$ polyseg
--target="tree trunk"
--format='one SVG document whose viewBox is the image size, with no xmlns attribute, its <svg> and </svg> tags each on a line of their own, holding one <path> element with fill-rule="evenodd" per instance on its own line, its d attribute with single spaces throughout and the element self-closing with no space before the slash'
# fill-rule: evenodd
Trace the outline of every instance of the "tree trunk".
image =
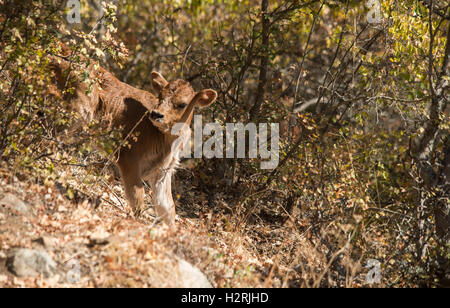
<svg viewBox="0 0 450 308">
<path fill-rule="evenodd" d="M 270 26 L 270 22 L 268 12 L 269 0 L 261 0 L 261 18 L 262 30 L 261 35 L 262 39 L 261 44 L 261 50 L 260 71 L 257 91 L 254 104 L 250 111 L 250 121 L 255 122 L 260 109 L 264 99 L 265 88 L 267 81 L 267 74 L 269 59 L 269 46 Z"/>
</svg>

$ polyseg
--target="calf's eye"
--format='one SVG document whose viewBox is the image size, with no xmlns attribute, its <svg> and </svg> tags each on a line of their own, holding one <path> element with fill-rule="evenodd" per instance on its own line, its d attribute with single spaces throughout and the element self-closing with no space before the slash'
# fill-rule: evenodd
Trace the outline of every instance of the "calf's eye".
<svg viewBox="0 0 450 308">
<path fill-rule="evenodd" d="M 176 107 L 179 109 L 183 109 L 188 105 L 185 103 L 181 104 Z"/>
</svg>

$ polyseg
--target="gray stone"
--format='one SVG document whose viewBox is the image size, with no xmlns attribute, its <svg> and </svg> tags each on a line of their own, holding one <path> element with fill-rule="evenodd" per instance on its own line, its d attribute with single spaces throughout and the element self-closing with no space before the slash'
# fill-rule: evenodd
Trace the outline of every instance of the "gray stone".
<svg viewBox="0 0 450 308">
<path fill-rule="evenodd" d="M 28 215 L 32 214 L 32 212 L 30 206 L 25 203 L 14 195 L 10 193 L 8 193 L 0 200 L 0 204 L 5 205 L 23 215 Z"/>
<path fill-rule="evenodd" d="M 196 267 L 185 261 L 180 259 L 178 262 L 178 275 L 179 282 L 178 280 L 179 287 L 184 288 L 212 288 L 212 286 L 204 274 Z"/>
<path fill-rule="evenodd" d="M 42 247 L 49 248 L 53 248 L 56 246 L 55 243 L 55 239 L 47 236 L 42 236 L 38 238 L 33 240 L 32 242 L 41 245 Z"/>
<path fill-rule="evenodd" d="M 99 230 L 99 231 L 92 233 L 89 237 L 90 243 L 89 241 L 88 247 L 92 247 L 98 245 L 105 245 L 109 243 L 111 239 L 111 237 L 109 233 L 103 230 Z"/>
<path fill-rule="evenodd" d="M 56 274 L 56 269 L 57 265 L 49 255 L 45 251 L 26 249 L 13 249 L 10 253 L 6 261 L 6 266 L 8 270 L 17 276 L 22 277 L 34 277 L 42 275 L 46 278 L 48 278 Z"/>
</svg>

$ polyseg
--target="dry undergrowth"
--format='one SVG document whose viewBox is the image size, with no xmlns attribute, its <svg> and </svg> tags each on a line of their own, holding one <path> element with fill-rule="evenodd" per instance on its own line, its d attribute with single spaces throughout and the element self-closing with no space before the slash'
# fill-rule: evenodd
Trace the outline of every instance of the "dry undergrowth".
<svg viewBox="0 0 450 308">
<path fill-rule="evenodd" d="M 0 198 L 9 192 L 25 202 L 32 209 L 28 216 L 0 207 L 0 286 L 7 287 L 179 287 L 176 271 L 177 259 L 184 259 L 197 267 L 203 272 L 214 287 L 267 287 L 320 286 L 322 279 L 339 280 L 332 276 L 320 243 L 308 240 L 305 235 L 295 230 L 295 220 L 279 225 L 273 225 L 245 222 L 237 215 L 227 214 L 225 198 L 219 199 L 215 208 L 209 208 L 207 198 L 187 171 L 182 169 L 175 182 L 174 195 L 179 199 L 177 208 L 178 218 L 175 227 L 169 228 L 163 224 L 154 222 L 153 209 L 149 208 L 144 219 L 135 220 L 129 214 L 119 181 L 115 180 L 93 184 L 82 184 L 86 178 L 79 169 L 72 167 L 71 172 L 77 175 L 68 180 L 76 195 L 69 200 L 67 190 L 51 181 L 39 181 L 21 174 L 12 174 L 10 169 L 2 169 L 1 178 Z M 18 278 L 6 270 L 4 263 L 8 251 L 14 247 L 31 248 L 38 247 L 46 250 L 58 264 L 58 275 L 50 278 Z M 75 284 L 66 281 L 75 260 L 80 265 L 81 280 Z M 78 191 L 101 197 L 94 201 L 78 196 Z M 343 283 L 347 286 L 355 285 L 354 277 L 347 277 Z M 347 266 L 353 269 L 354 276 L 360 265 L 348 262 Z M 344 245 L 344 249 L 351 250 Z"/>
</svg>

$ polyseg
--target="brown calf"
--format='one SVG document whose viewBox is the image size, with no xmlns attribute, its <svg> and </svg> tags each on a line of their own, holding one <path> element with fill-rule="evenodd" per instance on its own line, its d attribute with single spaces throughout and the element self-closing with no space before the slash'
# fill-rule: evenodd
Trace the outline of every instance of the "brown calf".
<svg viewBox="0 0 450 308">
<path fill-rule="evenodd" d="M 129 141 L 130 147 L 121 147 L 116 162 L 119 168 L 129 205 L 138 217 L 142 211 L 144 203 L 144 188 L 142 180 L 147 180 L 151 185 L 153 192 L 153 200 L 158 216 L 163 219 L 169 224 L 173 224 L 175 217 L 175 209 L 171 189 L 171 177 L 179 161 L 180 153 L 188 141 L 191 133 L 189 127 L 195 107 L 206 107 L 213 103 L 218 95 L 214 90 L 207 89 L 196 93 L 189 83 L 183 80 L 177 80 L 169 82 L 160 74 L 152 71 L 152 84 L 158 95 L 157 97 L 150 93 L 133 87 L 120 81 L 108 71 L 90 65 L 89 70 L 90 77 L 97 80 L 88 95 L 88 87 L 87 83 L 79 82 L 75 84 L 75 94 L 68 97 L 72 108 L 80 113 L 87 122 L 95 118 L 108 120 L 112 128 L 121 128 L 123 138 L 132 134 L 138 137 Z M 52 57 L 51 62 L 54 69 L 57 84 L 60 89 L 64 86 L 64 71 L 69 69 L 70 62 L 59 57 Z M 176 135 L 172 135 L 172 128 L 177 122 L 186 124 Z"/>
</svg>

